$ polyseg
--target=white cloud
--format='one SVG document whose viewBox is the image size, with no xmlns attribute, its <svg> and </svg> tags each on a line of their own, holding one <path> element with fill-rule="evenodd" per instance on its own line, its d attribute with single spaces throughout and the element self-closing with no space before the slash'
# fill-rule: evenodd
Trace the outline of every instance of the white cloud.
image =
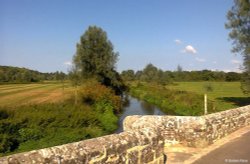
<svg viewBox="0 0 250 164">
<path fill-rule="evenodd" d="M 239 60 L 233 59 L 231 61 L 232 64 L 241 64 L 241 62 Z"/>
<path fill-rule="evenodd" d="M 214 61 L 211 63 L 216 64 L 217 64 L 217 61 Z"/>
<path fill-rule="evenodd" d="M 182 44 L 182 41 L 178 39 L 177 39 L 173 41 L 177 44 Z"/>
<path fill-rule="evenodd" d="M 196 54 L 197 52 L 197 51 L 193 46 L 189 45 L 188 46 L 187 45 L 183 51 L 181 52 L 186 53 Z"/>
<path fill-rule="evenodd" d="M 70 61 L 65 61 L 63 64 L 67 66 L 71 66 L 72 64 L 72 62 Z"/>
<path fill-rule="evenodd" d="M 205 62 L 207 60 L 200 58 L 196 57 L 195 60 L 199 62 Z"/>
</svg>

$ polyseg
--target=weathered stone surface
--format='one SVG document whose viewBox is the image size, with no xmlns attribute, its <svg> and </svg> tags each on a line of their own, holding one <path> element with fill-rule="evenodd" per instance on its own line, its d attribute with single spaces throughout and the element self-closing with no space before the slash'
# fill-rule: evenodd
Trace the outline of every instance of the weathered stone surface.
<svg viewBox="0 0 250 164">
<path fill-rule="evenodd" d="M 124 124 L 125 132 L 120 133 L 73 143 L 22 153 L 0 158 L 0 164 L 27 164 L 38 163 L 59 164 L 78 163 L 83 164 L 87 163 L 100 164 L 106 163 L 111 164 L 130 163 L 134 164 L 147 163 L 163 163 L 166 158 L 163 153 L 164 144 L 171 144 L 180 143 L 194 147 L 203 147 L 213 143 L 220 138 L 242 127 L 250 124 L 250 105 L 247 106 L 225 111 L 198 117 L 184 116 L 130 116 L 125 119 Z"/>
<path fill-rule="evenodd" d="M 161 141 L 163 136 L 157 134 L 158 130 L 151 128 L 144 128 L 134 131 L 129 131 L 118 134 L 109 135 L 101 137 L 73 143 L 33 151 L 24 153 L 17 154 L 1 158 L 0 159 L 0 163 L 7 164 L 11 163 L 16 164 L 23 163 L 27 164 L 32 163 L 53 163 L 57 164 L 59 163 L 63 164 L 70 163 L 93 163 L 97 164 L 108 163 L 112 164 L 127 163 L 141 163 L 142 159 L 145 159 L 149 162 L 153 162 L 155 156 L 153 152 L 160 151 L 158 152 L 163 152 L 163 145 Z M 145 158 L 141 158 L 145 155 Z M 161 154 L 163 157 L 163 153 Z"/>
<path fill-rule="evenodd" d="M 124 125 L 124 129 L 130 130 L 134 130 L 139 129 L 145 127 L 157 128 L 165 143 L 180 143 L 184 144 L 188 146 L 197 147 L 203 147 L 214 142 L 219 139 L 226 135 L 233 132 L 241 127 L 245 126 L 250 124 L 250 105 L 238 108 L 198 117 L 184 116 L 130 116 L 125 119 Z"/>
</svg>

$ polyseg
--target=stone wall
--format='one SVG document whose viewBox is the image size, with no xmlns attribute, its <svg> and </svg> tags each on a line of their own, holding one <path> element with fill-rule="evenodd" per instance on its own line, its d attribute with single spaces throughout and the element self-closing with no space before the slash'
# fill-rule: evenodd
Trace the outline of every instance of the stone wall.
<svg viewBox="0 0 250 164">
<path fill-rule="evenodd" d="M 250 105 L 247 106 L 225 111 L 198 117 L 184 116 L 128 116 L 124 121 L 124 132 L 105 136 L 73 143 L 22 153 L 0 158 L 0 163 L 3 164 L 11 163 L 16 164 L 23 163 L 27 164 L 32 163 L 54 163 L 58 164 L 69 163 L 93 163 L 97 164 L 106 163 L 112 164 L 117 163 L 129 163 L 133 164 L 148 163 L 164 163 L 165 157 L 163 152 L 164 145 L 179 143 L 189 146 L 196 147 L 203 147 L 213 143 L 220 138 L 242 127 L 250 124 Z"/>
<path fill-rule="evenodd" d="M 188 146 L 195 147 L 203 147 L 213 143 L 217 140 L 227 135 L 243 126 L 250 125 L 250 105 L 238 108 L 198 117 L 184 116 L 130 116 L 125 118 L 124 125 L 124 130 L 135 130 L 147 127 L 157 128 L 161 133 L 164 139 L 164 144 L 171 144 L 180 143 Z"/>
<path fill-rule="evenodd" d="M 1 164 L 22 164 L 40 163 L 57 164 L 80 163 L 85 164 L 83 163 L 104 164 L 102 163 L 112 164 L 117 163 L 115 164 L 125 163 L 129 164 L 152 163 L 164 163 L 164 158 L 163 149 L 164 145 L 162 137 L 157 130 L 150 128 L 145 128 L 140 130 L 123 132 L 119 134 L 115 134 L 101 137 L 78 142 L 37 150 L 32 151 L 13 155 L 1 158 L 0 159 Z"/>
</svg>

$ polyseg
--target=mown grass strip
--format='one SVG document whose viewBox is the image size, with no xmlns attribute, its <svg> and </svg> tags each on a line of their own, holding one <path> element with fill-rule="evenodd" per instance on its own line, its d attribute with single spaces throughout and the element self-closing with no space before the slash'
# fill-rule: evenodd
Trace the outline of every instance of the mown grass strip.
<svg viewBox="0 0 250 164">
<path fill-rule="evenodd" d="M 62 93 L 62 90 L 58 88 L 52 88 L 48 91 L 46 91 L 44 90 L 39 92 L 35 92 L 35 94 L 34 95 L 25 97 L 20 100 L 19 101 L 20 104 L 34 104 L 46 102 L 41 100 L 44 100 L 42 99 L 49 98 L 50 95 L 53 94 L 57 93 L 60 94 Z M 46 101 L 48 102 L 52 102 L 54 101 L 54 97 L 51 97 L 50 101 Z M 63 98 L 63 96 L 60 97 Z"/>
<path fill-rule="evenodd" d="M 41 86 L 41 84 L 28 84 L 30 85 L 16 86 L 6 88 L 2 88 L 0 89 L 0 93 L 6 93 L 12 91 L 26 88 L 38 86 Z"/>
<path fill-rule="evenodd" d="M 12 90 L 8 92 L 9 91 L 4 92 L 0 92 L 0 96 L 2 97 L 7 96 L 13 94 L 15 94 L 27 91 L 34 90 L 42 88 L 45 88 L 51 86 L 56 86 L 52 84 L 49 85 L 44 85 L 34 86 L 22 88 L 14 90 Z"/>
<path fill-rule="evenodd" d="M 53 92 L 53 90 L 59 89 L 58 86 L 59 85 L 55 85 L 51 84 L 53 85 L 45 85 L 42 87 L 26 91 L 27 92 L 21 92 L 7 96 L 4 96 L 4 97 L 0 99 L 0 102 L 1 106 L 17 106 L 23 104 L 25 104 L 34 98 L 40 97 L 40 96 L 44 94 L 48 94 L 49 92 Z"/>
<path fill-rule="evenodd" d="M 41 85 L 39 84 L 9 84 L 7 85 L 0 85 L 0 90 L 6 90 L 16 88 L 20 88 L 32 85 Z"/>
<path fill-rule="evenodd" d="M 32 97 L 31 101 L 30 99 L 29 102 L 30 104 L 34 104 L 47 103 L 57 102 L 67 100 L 73 93 L 73 91 L 71 90 L 66 90 L 62 91 L 61 89 L 59 90 L 60 89 L 56 90 L 55 90 L 46 94 L 44 94 L 38 97 Z"/>
</svg>

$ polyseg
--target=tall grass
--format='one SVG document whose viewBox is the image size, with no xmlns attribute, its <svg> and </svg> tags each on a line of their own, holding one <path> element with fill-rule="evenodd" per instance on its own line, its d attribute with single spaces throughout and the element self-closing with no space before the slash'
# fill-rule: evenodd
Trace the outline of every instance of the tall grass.
<svg viewBox="0 0 250 164">
<path fill-rule="evenodd" d="M 11 107 L 0 107 L 0 154 L 1 156 L 9 154 L 48 147 L 95 137 L 111 133 L 117 129 L 117 124 L 118 118 L 115 113 L 119 113 L 121 104 L 119 96 L 116 96 L 112 90 L 97 83 L 92 83 L 90 84 L 86 84 L 78 89 L 78 103 L 74 105 L 74 97 L 69 98 L 67 101 L 60 103 L 53 103 L 30 105 Z"/>
<path fill-rule="evenodd" d="M 145 83 L 139 83 L 136 85 L 132 85 L 131 84 L 129 93 L 133 96 L 146 101 L 157 106 L 164 112 L 169 115 L 182 115 L 188 116 L 186 115 L 194 116 L 201 115 L 204 113 L 203 100 L 203 95 L 192 93 L 185 91 L 180 91 L 168 89 L 163 86 Z M 215 112 L 213 108 L 213 105 L 211 101 L 209 101 L 209 112 Z"/>
</svg>

